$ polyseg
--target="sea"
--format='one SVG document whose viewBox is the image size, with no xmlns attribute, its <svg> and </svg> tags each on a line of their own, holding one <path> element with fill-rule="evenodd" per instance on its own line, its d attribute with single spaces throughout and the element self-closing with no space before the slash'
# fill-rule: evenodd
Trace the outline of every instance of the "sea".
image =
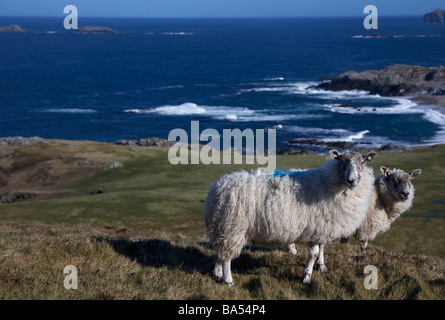
<svg viewBox="0 0 445 320">
<path fill-rule="evenodd" d="M 376 148 L 387 143 L 415 146 L 445 143 L 445 116 L 441 109 L 415 103 L 408 97 L 383 97 L 358 90 L 333 92 L 310 88 L 322 77 L 332 77 L 350 70 L 359 71 L 382 68 L 392 64 L 412 64 L 430 67 L 445 64 L 445 25 L 424 24 L 421 16 L 397 17 L 379 17 L 379 30 L 365 30 L 362 18 L 263 18 L 177 19 L 79 18 L 79 25 L 107 26 L 120 32 L 116 34 L 82 34 L 64 29 L 62 16 L 49 18 L 29 17 L 0 17 L 0 25 L 17 24 L 26 29 L 37 31 L 33 33 L 0 33 L 0 136 L 17 136 L 113 142 L 122 139 L 137 139 L 151 137 L 167 138 L 171 130 L 180 128 L 190 132 L 191 121 L 199 121 L 200 131 L 211 127 L 222 134 L 224 129 L 275 129 L 277 148 L 289 147 L 291 140 L 314 139 L 325 141 L 347 141 Z M 311 148 L 324 153 L 323 147 L 292 145 L 297 148 Z M 376 34 L 390 34 L 394 36 L 368 37 Z M 356 108 L 344 108 L 345 103 Z"/>
</svg>

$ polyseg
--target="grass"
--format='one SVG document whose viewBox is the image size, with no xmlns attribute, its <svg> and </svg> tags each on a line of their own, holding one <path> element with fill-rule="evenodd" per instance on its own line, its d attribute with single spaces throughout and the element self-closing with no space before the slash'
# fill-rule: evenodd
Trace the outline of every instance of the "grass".
<svg viewBox="0 0 445 320">
<path fill-rule="evenodd" d="M 246 248 L 238 259 L 234 260 L 232 266 L 235 284 L 232 288 L 214 281 L 211 276 L 215 256 L 204 236 L 192 238 L 166 232 L 140 233 L 126 229 L 92 226 L 64 226 L 4 222 L 0 224 L 0 299 L 305 299 L 445 299 L 445 263 L 441 258 L 395 252 L 373 247 L 365 258 L 359 251 L 357 246 L 334 243 L 327 247 L 326 254 L 327 262 L 332 269 L 325 274 L 315 270 L 311 285 L 307 286 L 300 282 L 307 258 L 306 250 L 299 247 L 296 257 L 282 250 L 267 250 L 259 248 Z M 378 290 L 369 290 L 364 287 L 364 267 L 369 264 L 375 265 L 378 271 Z M 75 265 L 78 270 L 78 289 L 66 290 L 63 285 L 65 275 L 63 271 L 66 265 Z"/>
<path fill-rule="evenodd" d="M 167 149 L 120 146 L 105 143 L 52 140 L 51 144 L 34 144 L 30 146 L 0 147 L 0 194 L 10 190 L 31 192 L 37 195 L 28 201 L 0 205 L 0 265 L 0 299 L 65 299 L 69 298 L 90 299 L 367 299 L 444 299 L 444 213 L 445 205 L 443 181 L 445 170 L 442 164 L 445 154 L 445 145 L 402 152 L 380 152 L 372 164 L 376 173 L 381 165 L 409 170 L 421 168 L 423 173 L 414 180 L 416 195 L 413 208 L 394 223 L 389 231 L 372 242 L 369 255 L 363 258 L 353 240 L 350 245 L 331 244 L 326 250 L 326 260 L 330 271 L 326 274 L 314 273 L 312 286 L 301 285 L 301 278 L 308 255 L 305 248 L 300 247 L 297 257 L 281 250 L 245 250 L 239 259 L 233 260 L 234 289 L 216 283 L 209 277 L 214 255 L 209 246 L 203 219 L 204 201 L 211 183 L 225 173 L 243 169 L 251 169 L 256 165 L 172 165 L 167 161 Z M 322 164 L 326 156 L 277 156 L 277 168 L 285 170 L 294 167 L 312 168 Z M 68 263 L 79 267 L 79 290 L 63 289 L 63 269 Z M 379 271 L 379 290 L 366 290 L 363 286 L 363 267 L 369 264 L 375 265 Z M 124 166 L 105 171 L 105 164 L 118 160 Z"/>
</svg>

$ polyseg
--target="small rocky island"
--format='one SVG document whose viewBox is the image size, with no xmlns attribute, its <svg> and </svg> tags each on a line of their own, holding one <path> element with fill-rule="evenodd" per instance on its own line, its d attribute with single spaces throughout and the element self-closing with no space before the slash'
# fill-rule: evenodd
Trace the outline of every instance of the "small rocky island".
<svg viewBox="0 0 445 320">
<path fill-rule="evenodd" d="M 360 72 L 350 71 L 341 74 L 330 81 L 325 81 L 313 88 L 335 91 L 352 90 L 362 90 L 369 91 L 370 94 L 378 94 L 382 96 L 403 96 L 420 94 L 437 95 L 445 95 L 445 66 L 439 66 L 431 68 L 421 66 L 413 65 L 395 64 L 397 65 L 391 65 L 379 70 L 368 70 Z"/>
<path fill-rule="evenodd" d="M 0 32 L 9 33 L 30 33 L 28 32 L 34 33 L 35 31 L 24 29 L 20 27 L 21 26 L 14 24 L 12 24 L 10 25 L 1 26 L 0 28 Z"/>
<path fill-rule="evenodd" d="M 119 33 L 117 31 L 105 26 L 83 26 L 77 29 L 78 34 L 79 33 L 84 33 L 103 34 L 115 34 Z"/>
<path fill-rule="evenodd" d="M 445 10 L 437 9 L 435 11 L 425 14 L 423 18 L 424 22 L 424 23 L 429 24 L 433 23 L 438 24 L 445 24 Z"/>
</svg>

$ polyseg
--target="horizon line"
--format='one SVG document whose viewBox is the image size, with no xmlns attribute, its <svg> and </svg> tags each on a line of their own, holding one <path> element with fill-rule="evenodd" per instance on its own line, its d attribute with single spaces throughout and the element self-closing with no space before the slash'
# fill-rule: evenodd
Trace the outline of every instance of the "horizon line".
<svg viewBox="0 0 445 320">
<path fill-rule="evenodd" d="M 211 16 L 207 17 L 203 17 L 195 16 L 197 17 L 179 16 L 115 16 L 95 16 L 83 15 L 82 18 L 109 18 L 140 19 L 284 19 L 307 18 L 364 18 L 366 15 L 358 15 L 352 16 L 348 15 L 342 16 L 232 16 L 213 17 Z M 0 15 L 0 18 L 61 18 L 67 16 L 62 14 L 60 15 Z M 392 15 L 386 15 L 382 14 L 378 17 L 390 18 L 403 17 L 417 17 L 425 15 L 423 14 L 414 14 Z"/>
</svg>

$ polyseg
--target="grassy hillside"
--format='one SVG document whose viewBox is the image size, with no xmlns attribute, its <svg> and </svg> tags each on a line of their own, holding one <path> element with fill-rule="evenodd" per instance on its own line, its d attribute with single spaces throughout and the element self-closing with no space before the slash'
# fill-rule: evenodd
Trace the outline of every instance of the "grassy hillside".
<svg viewBox="0 0 445 320">
<path fill-rule="evenodd" d="M 377 248 L 371 249 L 367 257 L 363 257 L 356 246 L 335 243 L 327 247 L 325 255 L 329 271 L 325 275 L 314 269 L 311 286 L 303 285 L 300 280 L 307 260 L 306 250 L 299 247 L 296 257 L 282 250 L 266 250 L 259 248 L 246 248 L 238 259 L 232 262 L 234 288 L 215 282 L 210 275 L 214 260 L 214 256 L 205 237 L 185 237 L 180 234 L 157 232 L 144 233 L 108 227 L 66 226 L 1 222 L 0 230 L 0 299 L 445 299 L 445 264 L 443 259 L 420 255 L 400 253 Z M 66 265 L 75 265 L 78 270 L 78 289 L 66 290 L 63 285 L 65 275 L 63 271 Z M 363 283 L 365 279 L 364 266 L 373 264 L 378 270 L 378 289 L 366 290 Z"/>
<path fill-rule="evenodd" d="M 29 200 L 0 205 L 0 221 L 31 221 L 50 224 L 67 224 L 108 225 L 121 228 L 125 227 L 141 231 L 157 231 L 180 232 L 186 235 L 200 235 L 206 232 L 203 220 L 204 201 L 211 183 L 226 173 L 243 169 L 251 169 L 256 165 L 172 165 L 168 162 L 167 149 L 147 147 L 132 147 L 85 141 L 53 141 L 49 144 L 33 144 L 29 146 L 0 146 L 0 195 L 11 189 L 35 194 Z M 377 238 L 373 244 L 398 251 L 408 251 L 445 257 L 445 223 L 445 167 L 442 162 L 445 157 L 445 145 L 402 152 L 380 152 L 372 164 L 377 175 L 381 165 L 409 170 L 421 168 L 423 173 L 414 180 L 416 191 L 413 208 L 391 226 L 391 231 Z M 277 156 L 277 169 L 288 169 L 294 167 L 311 168 L 319 166 L 324 162 L 325 156 Z M 114 161 L 121 162 L 123 166 L 115 169 L 105 170 L 105 165 Z"/>
<path fill-rule="evenodd" d="M 167 149 L 149 147 L 123 146 L 95 142 L 50 140 L 51 143 L 36 143 L 20 146 L 0 146 L 0 196 L 13 190 L 26 196 L 24 200 L 0 205 L 0 298 L 115 298 L 184 299 L 188 298 L 225 299 L 313 299 L 361 299 L 444 298 L 445 218 L 444 176 L 445 145 L 402 152 L 380 152 L 372 164 L 376 173 L 381 165 L 409 170 L 421 168 L 423 173 L 414 180 L 416 195 L 413 208 L 391 226 L 391 230 L 371 243 L 368 257 L 362 258 L 354 241 L 345 246 L 335 243 L 327 247 L 326 260 L 330 272 L 326 274 L 314 273 L 312 286 L 306 287 L 299 283 L 309 254 L 301 246 L 297 258 L 281 250 L 247 250 L 233 264 L 235 288 L 231 289 L 215 283 L 209 276 L 213 260 L 203 220 L 204 201 L 211 183 L 227 172 L 255 168 L 255 165 L 172 165 L 168 162 Z M 325 156 L 277 156 L 277 169 L 318 167 L 324 162 Z M 80 287 L 77 291 L 63 289 L 63 267 L 69 264 L 79 266 Z M 363 267 L 370 263 L 379 269 L 379 290 L 363 289 Z M 122 165 L 113 169 L 106 169 L 114 161 Z"/>
</svg>

